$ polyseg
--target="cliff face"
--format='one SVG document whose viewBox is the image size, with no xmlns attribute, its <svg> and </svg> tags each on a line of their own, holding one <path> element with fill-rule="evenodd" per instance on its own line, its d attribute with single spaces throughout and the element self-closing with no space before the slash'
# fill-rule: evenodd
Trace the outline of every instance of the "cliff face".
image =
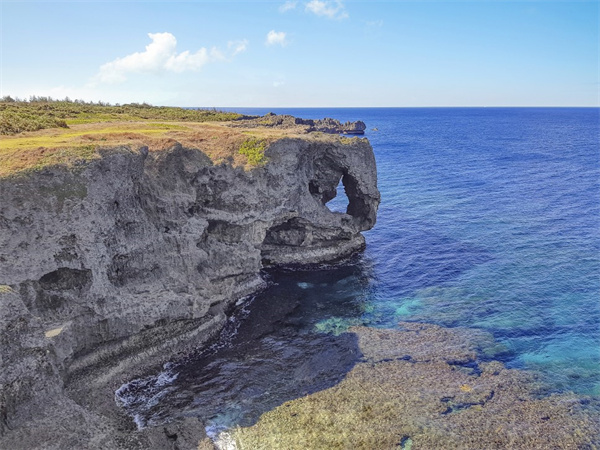
<svg viewBox="0 0 600 450">
<path fill-rule="evenodd" d="M 100 385 L 112 388 L 119 380 L 141 367 L 168 359 L 174 350 L 200 344 L 219 330 L 226 320 L 225 309 L 234 301 L 255 291 L 264 284 L 259 271 L 266 265 L 319 263 L 340 259 L 365 246 L 361 232 L 374 226 L 379 199 L 374 156 L 367 140 L 311 136 L 278 140 L 267 149 L 267 165 L 248 171 L 226 165 L 214 166 L 202 152 L 176 146 L 164 152 L 132 151 L 126 148 L 106 150 L 103 157 L 77 169 L 51 168 L 24 177 L 0 179 L 0 286 L 0 352 L 2 368 L 0 380 L 0 447 L 28 443 L 24 448 L 63 446 L 86 441 L 86 448 L 147 445 L 155 438 L 140 436 L 121 442 L 109 431 L 112 419 L 101 413 L 112 398 L 89 394 Z M 333 213 L 324 205 L 334 197 L 340 178 L 344 184 L 349 201 L 347 214 Z"/>
</svg>

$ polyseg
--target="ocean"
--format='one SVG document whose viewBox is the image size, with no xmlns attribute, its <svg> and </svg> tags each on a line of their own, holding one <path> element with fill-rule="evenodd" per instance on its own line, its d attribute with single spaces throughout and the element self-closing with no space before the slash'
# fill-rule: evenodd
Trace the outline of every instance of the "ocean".
<svg viewBox="0 0 600 450">
<path fill-rule="evenodd" d="M 600 109 L 590 108 L 236 108 L 246 114 L 282 113 L 313 119 L 331 117 L 344 121 L 363 120 L 367 125 L 366 135 L 375 150 L 382 199 L 375 228 L 365 233 L 367 244 L 365 252 L 341 267 L 320 271 L 274 272 L 267 274 L 273 285 L 239 310 L 222 343 L 156 377 L 132 382 L 116 394 L 140 425 L 157 424 L 179 415 L 201 415 L 218 429 L 251 423 L 262 413 L 287 400 L 336 384 L 355 362 L 347 354 L 352 345 L 344 331 L 351 325 L 393 328 L 401 321 L 429 322 L 448 327 L 467 327 L 489 331 L 499 344 L 495 357 L 508 367 L 538 371 L 550 391 L 600 395 Z M 341 186 L 337 197 L 328 204 L 331 210 L 344 211 L 348 201 Z"/>
</svg>

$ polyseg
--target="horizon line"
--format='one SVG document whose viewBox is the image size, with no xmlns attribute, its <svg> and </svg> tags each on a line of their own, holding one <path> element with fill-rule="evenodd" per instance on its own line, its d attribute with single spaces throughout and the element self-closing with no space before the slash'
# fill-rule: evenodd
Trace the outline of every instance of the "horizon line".
<svg viewBox="0 0 600 450">
<path fill-rule="evenodd" d="M 538 105 L 516 106 L 460 106 L 456 105 L 448 106 L 177 106 L 169 105 L 173 107 L 188 108 L 216 109 L 223 108 L 231 109 L 240 108 L 240 109 L 245 108 L 263 109 L 267 108 L 280 109 L 286 108 L 303 109 L 371 109 L 375 108 L 384 109 L 424 109 L 477 108 L 491 108 L 495 109 L 510 108 L 519 108 L 523 109 L 532 108 L 551 108 L 555 109 L 578 108 L 600 109 L 600 105 L 595 105 L 591 106 L 587 105 L 577 105 L 555 106 Z"/>
</svg>

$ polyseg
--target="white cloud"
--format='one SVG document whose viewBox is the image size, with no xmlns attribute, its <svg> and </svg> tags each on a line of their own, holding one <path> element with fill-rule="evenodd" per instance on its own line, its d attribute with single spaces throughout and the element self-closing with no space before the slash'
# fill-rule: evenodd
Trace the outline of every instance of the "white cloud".
<svg viewBox="0 0 600 450">
<path fill-rule="evenodd" d="M 280 32 L 276 32 L 275 30 L 271 30 L 267 35 L 265 45 L 269 45 L 268 46 L 277 44 L 282 46 L 283 47 L 287 45 L 286 34 L 286 33 L 282 31 Z"/>
<path fill-rule="evenodd" d="M 283 13 L 288 11 L 291 10 L 295 9 L 297 5 L 297 1 L 291 0 L 287 0 L 284 4 L 279 7 L 279 11 Z"/>
<path fill-rule="evenodd" d="M 229 41 L 228 43 L 228 47 L 232 52 L 232 56 L 234 56 L 238 54 L 239 53 L 244 52 L 247 48 L 249 43 L 247 39 L 242 39 L 244 40 Z"/>
<path fill-rule="evenodd" d="M 315 14 L 318 16 L 323 16 L 332 19 L 344 19 L 349 17 L 344 4 L 342 0 L 312 0 L 306 4 L 306 10 Z"/>
<path fill-rule="evenodd" d="M 197 71 L 208 63 L 227 60 L 226 56 L 217 48 L 208 49 L 203 47 L 193 53 L 189 51 L 176 52 L 177 40 L 173 34 L 166 32 L 162 33 L 149 33 L 148 35 L 152 41 L 143 52 L 136 52 L 101 65 L 98 75 L 93 78 L 92 83 L 117 83 L 125 81 L 128 73 L 148 73 Z M 242 41 L 232 41 L 229 47 L 232 51 L 231 57 L 245 50 L 247 46 L 247 40 Z"/>
<path fill-rule="evenodd" d="M 375 28 L 379 28 L 383 27 L 384 23 L 383 20 L 374 20 L 372 21 L 367 21 L 365 22 L 367 27 Z"/>
<path fill-rule="evenodd" d="M 133 85 L 119 84 L 73 85 L 69 86 L 63 85 L 58 86 L 42 85 L 32 85 L 28 84 L 19 89 L 15 89 L 15 95 L 23 98 L 27 98 L 32 95 L 41 96 L 47 96 L 58 99 L 64 99 L 66 96 L 73 100 L 77 99 L 96 102 L 99 101 L 114 103 L 147 102 L 158 105 L 169 105 L 176 104 L 172 101 L 179 94 L 171 85 L 167 84 L 156 90 L 155 84 L 145 82 L 141 80 Z"/>
</svg>

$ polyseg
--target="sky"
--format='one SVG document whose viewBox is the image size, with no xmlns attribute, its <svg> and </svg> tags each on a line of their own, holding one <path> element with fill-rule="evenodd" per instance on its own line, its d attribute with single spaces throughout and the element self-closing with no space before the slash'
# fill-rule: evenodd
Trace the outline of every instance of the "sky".
<svg viewBox="0 0 600 450">
<path fill-rule="evenodd" d="M 46 1 L 0 0 L 0 94 L 27 98 L 32 95 L 122 103 L 136 102 L 187 107 L 418 107 L 441 106 L 599 106 L 599 38 L 600 4 L 598 0 L 542 1 L 506 1 L 494 0 L 458 1 L 404 0 L 388 1 L 314 0 L 249 1 Z"/>
</svg>

